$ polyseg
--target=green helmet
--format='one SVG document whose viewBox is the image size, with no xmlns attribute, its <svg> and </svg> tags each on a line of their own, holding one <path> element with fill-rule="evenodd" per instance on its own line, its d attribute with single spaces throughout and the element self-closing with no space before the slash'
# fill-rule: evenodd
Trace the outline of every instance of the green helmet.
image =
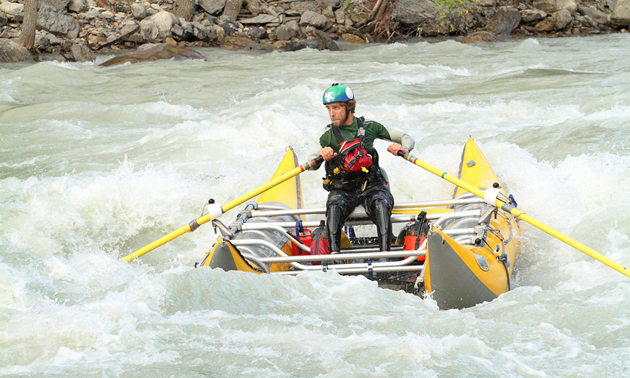
<svg viewBox="0 0 630 378">
<path fill-rule="evenodd" d="M 323 103 L 324 105 L 337 102 L 346 102 L 350 100 L 355 100 L 353 92 L 348 86 L 340 84 L 335 83 L 323 93 Z"/>
</svg>

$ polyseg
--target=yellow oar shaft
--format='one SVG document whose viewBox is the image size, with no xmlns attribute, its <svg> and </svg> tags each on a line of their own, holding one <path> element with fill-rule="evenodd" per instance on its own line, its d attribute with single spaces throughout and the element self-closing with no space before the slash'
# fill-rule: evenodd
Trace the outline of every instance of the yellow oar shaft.
<svg viewBox="0 0 630 378">
<path fill-rule="evenodd" d="M 498 207 L 510 212 L 515 216 L 541 230 L 573 247 L 630 278 L 630 270 L 623 266 L 613 261 L 558 231 L 531 217 L 521 211 L 499 199 L 496 199 L 495 204 Z M 423 161 L 409 154 L 403 154 L 403 158 L 424 169 L 460 187 L 481 198 L 485 198 L 485 192 Z"/>
<path fill-rule="evenodd" d="M 315 166 L 323 161 L 320 155 L 316 158 L 287 172 L 279 177 L 270 181 L 264 185 L 256 189 L 251 191 L 244 195 L 235 199 L 220 207 L 221 214 L 230 210 L 248 200 L 262 193 L 267 190 L 280 184 Z M 201 225 L 213 219 L 216 219 L 220 214 L 216 215 L 209 213 L 172 232 L 165 236 L 123 258 L 124 261 L 129 262 L 159 247 L 188 232 L 192 231 Z M 194 229 L 190 226 L 193 225 Z"/>
</svg>

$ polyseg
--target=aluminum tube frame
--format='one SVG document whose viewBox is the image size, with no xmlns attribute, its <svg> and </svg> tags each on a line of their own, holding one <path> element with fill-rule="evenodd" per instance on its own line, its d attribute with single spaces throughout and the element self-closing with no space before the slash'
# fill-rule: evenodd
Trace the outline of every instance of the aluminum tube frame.
<svg viewBox="0 0 630 378">
<path fill-rule="evenodd" d="M 414 271 L 419 271 L 424 272 L 424 265 L 407 265 L 409 266 L 389 267 L 373 267 L 372 270 L 374 272 L 391 272 Z M 329 266 L 327 271 L 334 271 L 340 274 L 354 274 L 369 273 L 368 269 L 359 268 L 343 269 L 337 269 L 333 267 Z M 305 272 L 297 270 L 295 271 L 272 272 L 271 274 L 288 275 L 295 275 Z M 319 270 L 321 273 L 322 269 Z"/>
<path fill-rule="evenodd" d="M 464 204 L 479 203 L 484 203 L 483 199 L 475 196 L 475 198 L 467 199 L 439 200 L 434 201 L 416 202 L 402 203 L 398 204 L 393 207 L 394 210 L 401 209 L 406 209 L 426 207 L 433 207 L 452 206 Z M 272 216 L 295 215 L 325 214 L 326 208 L 297 209 L 275 210 L 265 210 L 263 206 L 258 206 L 258 210 L 264 210 L 264 211 L 252 211 L 251 217 L 267 217 Z M 365 211 L 359 207 L 348 218 L 353 218 L 366 216 Z M 269 208 L 278 208 L 273 206 Z"/>
</svg>

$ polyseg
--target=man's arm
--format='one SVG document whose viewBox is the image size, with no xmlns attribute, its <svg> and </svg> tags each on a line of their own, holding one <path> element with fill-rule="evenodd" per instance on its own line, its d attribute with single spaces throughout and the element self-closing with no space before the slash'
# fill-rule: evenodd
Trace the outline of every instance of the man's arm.
<svg viewBox="0 0 630 378">
<path fill-rule="evenodd" d="M 396 143 L 401 144 L 402 148 L 407 150 L 407 152 L 412 151 L 415 145 L 415 140 L 409 135 L 399 130 L 390 127 L 384 126 L 385 129 L 390 136 L 389 140 Z"/>
</svg>

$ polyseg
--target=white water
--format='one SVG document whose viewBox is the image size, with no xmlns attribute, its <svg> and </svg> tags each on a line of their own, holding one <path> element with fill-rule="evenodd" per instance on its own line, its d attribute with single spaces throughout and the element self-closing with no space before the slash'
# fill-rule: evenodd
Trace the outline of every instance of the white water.
<svg viewBox="0 0 630 378">
<path fill-rule="evenodd" d="M 530 226 L 525 226 L 512 291 L 494 301 L 463 310 L 439 311 L 433 301 L 383 289 L 361 277 L 344 277 L 331 273 L 283 277 L 194 269 L 216 238 L 208 224 L 144 256 L 139 262 L 123 263 L 118 259 L 196 218 L 208 197 L 224 203 L 266 182 L 289 144 L 303 161 L 327 116 L 320 103 L 322 90 L 335 81 L 350 84 L 358 97 L 358 114 L 404 130 L 416 138 L 415 156 L 455 174 L 467 136 L 474 136 L 522 210 L 623 265 L 630 266 L 630 100 L 627 52 L 630 36 L 618 35 L 584 38 L 513 41 L 501 44 L 466 45 L 454 42 L 353 46 L 341 53 L 305 50 L 293 53 L 228 52 L 216 49 L 200 50 L 209 61 L 164 61 L 108 68 L 87 64 L 49 63 L 4 66 L 0 74 L 0 374 L 7 376 L 104 376 L 108 377 L 185 376 L 393 376 L 621 376 L 630 374 L 630 279 Z M 383 152 L 382 165 L 388 170 L 397 202 L 444 198 L 453 194 L 451 184 Z M 321 172 L 302 174 L 307 205 L 321 207 L 327 194 L 320 187 Z M 236 209 L 224 215 L 226 223 L 235 217 Z"/>
</svg>

